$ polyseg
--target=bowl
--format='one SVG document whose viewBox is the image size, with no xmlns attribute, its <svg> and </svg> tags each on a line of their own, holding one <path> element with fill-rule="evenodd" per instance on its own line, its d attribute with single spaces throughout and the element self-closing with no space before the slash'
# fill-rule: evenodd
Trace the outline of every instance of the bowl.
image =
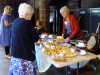
<svg viewBox="0 0 100 75">
<path fill-rule="evenodd" d="M 48 38 L 53 38 L 53 35 L 48 35 Z"/>
<path fill-rule="evenodd" d="M 79 54 L 82 55 L 86 55 L 86 51 L 84 50 L 80 50 Z"/>
<path fill-rule="evenodd" d="M 75 45 L 80 48 L 85 48 L 86 46 L 83 42 L 79 42 L 79 43 Z"/>
<path fill-rule="evenodd" d="M 40 37 L 42 39 L 43 39 L 48 35 L 46 34 L 41 34 Z"/>
</svg>

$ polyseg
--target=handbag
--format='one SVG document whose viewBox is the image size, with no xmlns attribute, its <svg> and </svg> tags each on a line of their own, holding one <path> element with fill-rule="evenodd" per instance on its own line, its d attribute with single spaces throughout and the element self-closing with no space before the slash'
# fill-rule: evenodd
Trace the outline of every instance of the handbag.
<svg viewBox="0 0 100 75">
<path fill-rule="evenodd" d="M 96 30 L 96 33 L 93 33 L 91 34 L 89 39 L 87 43 L 87 48 L 88 50 L 93 52 L 94 53 L 99 54 L 100 52 L 100 24 L 98 24 L 98 26 Z"/>
</svg>

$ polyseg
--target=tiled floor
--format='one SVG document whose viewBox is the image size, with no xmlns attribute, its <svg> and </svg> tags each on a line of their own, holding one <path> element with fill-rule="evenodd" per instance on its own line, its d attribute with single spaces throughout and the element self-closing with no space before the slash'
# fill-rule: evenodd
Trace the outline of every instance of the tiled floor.
<svg viewBox="0 0 100 75">
<path fill-rule="evenodd" d="M 4 51 L 3 47 L 0 46 L 0 75 L 7 75 L 9 66 L 9 63 L 10 59 L 5 58 Z"/>
</svg>

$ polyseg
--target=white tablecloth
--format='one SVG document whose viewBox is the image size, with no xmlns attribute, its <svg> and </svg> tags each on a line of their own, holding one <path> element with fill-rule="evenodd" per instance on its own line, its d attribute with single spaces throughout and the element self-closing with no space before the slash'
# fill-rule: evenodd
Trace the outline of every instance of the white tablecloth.
<svg viewBox="0 0 100 75">
<path fill-rule="evenodd" d="M 48 58 L 44 55 L 46 54 L 43 54 L 42 49 L 43 48 L 42 45 L 35 45 L 36 55 L 36 59 L 38 67 L 39 72 L 45 72 L 50 68 L 51 64 L 49 61 L 49 59 L 46 59 Z"/>
</svg>

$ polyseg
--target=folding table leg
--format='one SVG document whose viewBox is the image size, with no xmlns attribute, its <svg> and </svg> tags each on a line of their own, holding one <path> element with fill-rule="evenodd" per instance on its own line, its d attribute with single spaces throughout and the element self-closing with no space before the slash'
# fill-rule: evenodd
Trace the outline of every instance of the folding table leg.
<svg viewBox="0 0 100 75">
<path fill-rule="evenodd" d="M 79 75 L 79 63 L 78 61 L 77 66 L 76 75 Z"/>
</svg>

